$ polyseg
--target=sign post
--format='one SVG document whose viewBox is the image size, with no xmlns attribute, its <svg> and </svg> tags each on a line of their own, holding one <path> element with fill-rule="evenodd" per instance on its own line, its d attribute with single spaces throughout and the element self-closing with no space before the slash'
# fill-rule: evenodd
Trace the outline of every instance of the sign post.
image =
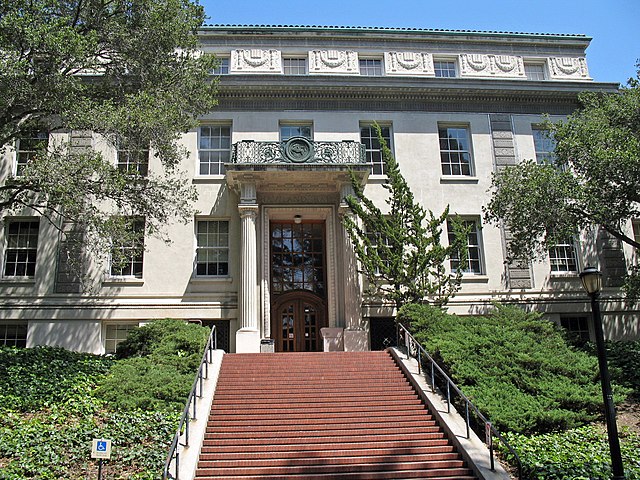
<svg viewBox="0 0 640 480">
<path fill-rule="evenodd" d="M 98 465 L 98 480 L 101 480 L 102 470 L 102 464 L 104 459 L 110 459 L 111 453 L 111 440 L 107 439 L 93 439 L 92 444 L 91 458 L 99 460 Z"/>
</svg>

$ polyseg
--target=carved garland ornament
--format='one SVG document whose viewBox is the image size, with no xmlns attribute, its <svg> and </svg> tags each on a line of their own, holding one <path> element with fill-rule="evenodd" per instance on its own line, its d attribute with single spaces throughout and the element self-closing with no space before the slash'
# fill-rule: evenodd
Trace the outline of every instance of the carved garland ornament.
<svg viewBox="0 0 640 480">
<path fill-rule="evenodd" d="M 233 63 L 234 70 L 239 71 L 256 71 L 261 72 L 280 71 L 280 51 L 274 50 L 250 49 L 252 50 L 245 49 L 233 51 L 235 60 Z"/>
<path fill-rule="evenodd" d="M 357 73 L 357 55 L 355 51 L 324 50 L 310 51 L 311 59 L 311 72 L 318 72 Z"/>
<path fill-rule="evenodd" d="M 553 57 L 551 60 L 551 71 L 554 77 L 572 77 L 587 78 L 588 74 L 585 60 L 582 58 L 560 57 Z"/>
<path fill-rule="evenodd" d="M 385 63 L 387 74 L 424 75 L 434 75 L 432 58 L 431 54 L 427 53 L 409 52 L 385 52 Z"/>
<path fill-rule="evenodd" d="M 485 76 L 489 75 L 493 76 L 520 77 L 524 76 L 524 70 L 522 57 L 506 55 L 480 54 L 460 54 L 462 69 L 462 74 L 472 76 Z"/>
</svg>

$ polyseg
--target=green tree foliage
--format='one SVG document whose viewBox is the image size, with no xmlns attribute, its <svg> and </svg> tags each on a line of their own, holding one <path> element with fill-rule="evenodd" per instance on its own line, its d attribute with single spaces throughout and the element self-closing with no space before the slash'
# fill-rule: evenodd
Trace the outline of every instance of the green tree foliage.
<svg viewBox="0 0 640 480">
<path fill-rule="evenodd" d="M 118 345 L 116 355 L 119 360 L 112 368 L 109 374 L 101 383 L 97 391 L 97 395 L 115 408 L 127 410 L 181 410 L 185 403 L 208 338 L 209 329 L 179 320 L 165 319 L 152 322 L 131 332 L 126 340 Z"/>
<path fill-rule="evenodd" d="M 516 307 L 498 306 L 493 314 L 485 317 L 461 317 L 450 315 L 426 305 L 406 305 L 401 311 L 398 319 L 412 328 L 416 337 L 434 357 L 445 366 L 454 380 L 472 400 L 494 423 L 500 429 L 523 433 L 537 433 L 577 427 L 595 419 L 601 411 L 602 398 L 597 375 L 598 369 L 595 357 L 570 347 L 566 342 L 564 335 L 555 324 L 542 319 L 538 313 L 527 313 Z M 615 386 L 617 393 L 628 394 L 629 390 Z"/>
<path fill-rule="evenodd" d="M 42 129 L 51 132 L 90 131 L 108 146 L 142 156 L 150 149 L 162 168 L 153 168 L 147 176 L 119 169 L 93 149 L 79 150 L 67 142 L 37 145 L 35 154 L 25 166 L 22 175 L 15 176 L 5 167 L 5 182 L 0 185 L 0 213 L 18 212 L 27 207 L 60 227 L 63 218 L 75 223 L 85 236 L 85 245 L 101 253 L 111 238 L 126 237 L 125 224 L 113 220 L 113 215 L 133 215 L 146 217 L 146 233 L 166 239 L 163 228 L 170 221 L 191 219 L 195 191 L 178 167 L 186 152 L 177 143 L 179 136 L 194 126 L 196 116 L 208 112 L 215 104 L 216 83 L 211 81 L 210 72 L 215 63 L 214 57 L 198 52 L 196 31 L 205 18 L 203 7 L 190 0 L 1 0 L 0 6 L 0 146 L 7 146 Z"/>
<path fill-rule="evenodd" d="M 583 93 L 579 96 L 580 108 L 564 121 L 556 123 L 547 122 L 546 126 L 556 142 L 555 152 L 557 159 L 551 164 L 538 165 L 531 160 L 495 173 L 492 185 L 493 195 L 485 210 L 485 219 L 490 222 L 502 222 L 513 236 L 509 246 L 509 254 L 514 259 L 526 259 L 544 257 L 551 246 L 585 228 L 600 227 L 625 243 L 640 250 L 640 245 L 628 235 L 629 219 L 640 217 L 640 63 L 638 78 L 630 80 L 628 87 L 614 94 L 596 93 Z M 631 297 L 640 294 L 637 268 L 629 271 L 627 294 Z"/>
<path fill-rule="evenodd" d="M 350 238 L 361 270 L 373 291 L 399 307 L 408 302 L 420 302 L 430 296 L 438 306 L 445 305 L 450 297 L 459 289 L 463 271 L 459 269 L 453 273 L 449 273 L 444 264 L 453 257 L 460 258 L 460 264 L 466 263 L 468 231 L 459 219 L 449 217 L 449 207 L 439 217 L 425 210 L 415 199 L 380 131 L 379 125 L 375 125 L 381 147 L 388 180 L 383 186 L 389 193 L 387 201 L 389 212 L 384 214 L 365 194 L 363 187 L 352 172 L 351 179 L 354 194 L 344 198 L 354 216 L 345 215 L 343 223 Z M 454 223 L 455 240 L 447 246 L 442 245 L 441 237 L 448 219 Z"/>
</svg>

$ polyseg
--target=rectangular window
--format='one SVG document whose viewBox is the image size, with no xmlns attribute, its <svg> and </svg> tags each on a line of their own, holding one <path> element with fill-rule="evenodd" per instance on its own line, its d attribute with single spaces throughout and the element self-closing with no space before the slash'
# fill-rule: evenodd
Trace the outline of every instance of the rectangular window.
<svg viewBox="0 0 640 480">
<path fill-rule="evenodd" d="M 227 276 L 229 273 L 229 221 L 208 221 L 202 220 L 196 222 L 196 239 L 197 243 L 196 256 L 196 276 L 200 277 L 211 276 Z"/>
<path fill-rule="evenodd" d="M 27 332 L 27 323 L 4 323 L 0 325 L 0 346 L 26 348 Z"/>
<path fill-rule="evenodd" d="M 457 76 L 456 66 L 456 62 L 452 60 L 434 60 L 434 71 L 436 77 L 445 78 L 452 78 Z"/>
<path fill-rule="evenodd" d="M 569 332 L 569 334 L 577 339 L 581 344 L 590 341 L 590 336 L 588 324 L 588 318 L 585 316 L 560 316 L 560 325 Z"/>
<path fill-rule="evenodd" d="M 376 252 L 387 269 L 390 267 L 390 260 L 387 256 L 386 251 L 390 250 L 390 245 L 388 237 L 378 234 L 370 232 L 366 232 L 367 237 L 371 243 L 371 247 L 370 248 L 375 250 L 375 254 Z M 376 274 L 379 275 L 381 274 L 380 270 L 376 267 Z M 381 248 L 383 246 L 386 248 Z"/>
<path fill-rule="evenodd" d="M 549 249 L 549 255 L 552 272 L 578 272 L 578 266 L 574 238 L 567 238 Z"/>
<path fill-rule="evenodd" d="M 126 339 L 129 333 L 139 326 L 136 322 L 135 324 L 109 324 L 106 326 L 105 337 L 105 354 L 115 354 L 117 345 Z"/>
<path fill-rule="evenodd" d="M 382 64 L 382 60 L 378 59 L 359 59 L 359 67 L 360 75 L 367 76 L 383 76 Z"/>
<path fill-rule="evenodd" d="M 9 220 L 6 229 L 6 234 L 7 240 L 4 261 L 4 277 L 18 277 L 33 278 L 35 274 L 37 255 L 39 228 L 39 220 Z"/>
<path fill-rule="evenodd" d="M 146 177 L 148 173 L 149 155 L 149 149 L 141 150 L 131 150 L 118 148 L 117 153 L 117 168 L 122 172 L 129 175 L 134 175 Z"/>
<path fill-rule="evenodd" d="M 537 126 L 533 126 L 532 131 L 536 156 L 536 160 L 538 164 L 551 163 L 555 163 L 556 159 L 555 152 L 556 143 L 554 138 L 550 134 L 549 130 Z"/>
<path fill-rule="evenodd" d="M 545 74 L 545 69 L 543 64 L 537 63 L 524 63 L 524 68 L 526 79 L 535 81 L 544 80 L 546 79 Z"/>
<path fill-rule="evenodd" d="M 229 57 L 217 57 L 218 65 L 213 69 L 212 74 L 216 76 L 229 74 L 229 61 L 230 63 Z"/>
<path fill-rule="evenodd" d="M 365 152 L 367 161 L 371 166 L 371 173 L 374 175 L 382 175 L 387 173 L 383 159 L 382 150 L 375 127 L 372 125 L 362 125 L 360 134 L 361 136 L 361 141 L 365 146 Z M 382 137 L 391 150 L 391 126 L 380 126 Z"/>
<path fill-rule="evenodd" d="M 281 141 L 285 141 L 293 137 L 300 136 L 304 137 L 312 141 L 312 125 L 307 123 L 305 124 L 288 124 L 280 124 L 280 137 Z"/>
<path fill-rule="evenodd" d="M 223 175 L 225 172 L 224 163 L 230 162 L 231 142 L 231 128 L 228 126 L 221 126 L 212 125 L 208 126 L 201 126 L 199 130 L 199 175 Z"/>
<path fill-rule="evenodd" d="M 142 218 L 131 217 L 126 219 L 128 232 L 127 237 L 120 243 L 113 245 L 111 251 L 111 267 L 110 271 L 112 276 L 142 278 L 143 274 L 144 242 L 145 222 Z"/>
<path fill-rule="evenodd" d="M 472 174 L 470 141 L 469 130 L 467 127 L 445 127 L 439 126 L 439 137 L 441 161 L 442 175 L 452 175 L 469 176 Z"/>
<path fill-rule="evenodd" d="M 23 175 L 26 165 L 37 153 L 39 151 L 46 149 L 48 145 L 49 133 L 45 131 L 37 131 L 18 139 L 16 143 L 16 167 L 15 171 L 17 176 Z"/>
<path fill-rule="evenodd" d="M 451 272 L 456 272 L 460 267 L 464 273 L 479 275 L 483 273 L 482 264 L 482 253 L 481 234 L 478 221 L 474 220 L 467 220 L 463 222 L 463 226 L 470 229 L 467 239 L 467 246 L 468 254 L 466 262 L 461 265 L 460 254 L 452 255 L 450 261 Z M 448 236 L 450 244 L 455 241 L 455 237 L 453 223 L 449 220 L 447 223 Z"/>
<path fill-rule="evenodd" d="M 640 219 L 637 219 L 632 221 L 632 225 L 634 238 L 637 243 L 640 243 Z"/>
<path fill-rule="evenodd" d="M 283 58 L 283 73 L 286 75 L 305 75 L 307 72 L 307 58 Z"/>
</svg>

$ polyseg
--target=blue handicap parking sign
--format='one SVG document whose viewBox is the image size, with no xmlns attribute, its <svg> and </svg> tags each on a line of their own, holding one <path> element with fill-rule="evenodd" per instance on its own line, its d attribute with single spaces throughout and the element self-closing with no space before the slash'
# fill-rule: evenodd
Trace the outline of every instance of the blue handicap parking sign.
<svg viewBox="0 0 640 480">
<path fill-rule="evenodd" d="M 96 450 L 100 452 L 106 452 L 107 450 L 107 441 L 102 440 L 98 440 L 97 443 Z"/>
</svg>

